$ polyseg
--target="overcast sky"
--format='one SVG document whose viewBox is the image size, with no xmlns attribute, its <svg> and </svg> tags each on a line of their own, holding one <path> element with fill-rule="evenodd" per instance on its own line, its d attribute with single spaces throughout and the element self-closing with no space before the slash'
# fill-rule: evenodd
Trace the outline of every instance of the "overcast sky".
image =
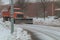
<svg viewBox="0 0 60 40">
<path fill-rule="evenodd" d="M 5 3 L 3 4 L 9 4 L 9 0 L 3 0 L 1 1 Z"/>
<path fill-rule="evenodd" d="M 9 4 L 9 0 L 1 0 L 5 3 L 3 4 Z M 42 0 L 40 0 L 29 0 L 29 2 L 38 2 Z M 50 0 L 51 1 L 53 0 Z M 48 0 L 47 0 L 47 1 L 48 1 Z"/>
<path fill-rule="evenodd" d="M 1 1 L 5 4 L 10 4 L 10 0 L 3 0 Z M 15 1 L 14 0 L 14 2 L 15 2 Z"/>
</svg>

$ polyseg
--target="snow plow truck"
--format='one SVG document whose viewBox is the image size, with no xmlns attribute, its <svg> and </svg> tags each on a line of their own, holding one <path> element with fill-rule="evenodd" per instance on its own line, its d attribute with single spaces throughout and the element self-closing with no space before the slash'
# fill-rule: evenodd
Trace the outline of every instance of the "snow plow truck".
<svg viewBox="0 0 60 40">
<path fill-rule="evenodd" d="M 27 17 L 24 15 L 24 12 L 22 12 L 21 8 L 14 8 L 14 12 L 13 16 L 14 20 L 14 23 L 22 23 L 29 24 L 33 24 L 33 18 Z M 10 9 L 6 9 L 2 11 L 3 22 L 4 21 L 10 21 L 11 20 Z"/>
</svg>

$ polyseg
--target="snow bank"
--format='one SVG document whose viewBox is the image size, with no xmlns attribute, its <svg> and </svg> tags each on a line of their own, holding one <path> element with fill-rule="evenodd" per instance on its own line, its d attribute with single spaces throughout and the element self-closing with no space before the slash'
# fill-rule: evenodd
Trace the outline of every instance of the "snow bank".
<svg viewBox="0 0 60 40">
<path fill-rule="evenodd" d="M 17 27 L 19 28 L 15 27 L 15 31 L 14 31 L 13 35 L 9 35 L 8 40 L 31 40 L 31 35 L 26 32 L 28 31 L 22 30 L 24 29 Z"/>
<path fill-rule="evenodd" d="M 0 40 L 32 40 L 31 37 L 31 35 L 25 30 L 19 27 L 15 26 L 14 27 L 14 33 L 11 35 L 10 31 L 11 32 L 10 26 L 11 28 L 11 23 L 9 21 L 3 22 L 1 18 L 0 23 Z"/>
<path fill-rule="evenodd" d="M 3 25 L 0 24 L 0 40 L 7 40 L 8 35 L 10 35 L 10 31 L 9 30 L 4 28 Z"/>
<path fill-rule="evenodd" d="M 37 24 L 46 25 L 60 25 L 60 20 L 59 22 L 60 19 L 54 19 L 54 17 L 46 17 L 44 21 L 44 18 L 33 18 L 33 24 Z"/>
</svg>

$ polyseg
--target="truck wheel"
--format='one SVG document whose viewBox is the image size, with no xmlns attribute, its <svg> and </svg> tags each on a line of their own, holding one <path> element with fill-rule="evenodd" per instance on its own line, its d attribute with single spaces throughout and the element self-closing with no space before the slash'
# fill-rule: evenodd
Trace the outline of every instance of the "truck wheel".
<svg viewBox="0 0 60 40">
<path fill-rule="evenodd" d="M 3 21 L 8 21 L 8 18 L 7 17 L 3 17 Z"/>
<path fill-rule="evenodd" d="M 3 22 L 5 22 L 5 18 L 3 16 Z"/>
<path fill-rule="evenodd" d="M 5 21 L 8 21 L 9 18 L 7 17 L 5 17 Z"/>
<path fill-rule="evenodd" d="M 14 20 L 14 25 L 15 23 L 15 18 Z"/>
</svg>

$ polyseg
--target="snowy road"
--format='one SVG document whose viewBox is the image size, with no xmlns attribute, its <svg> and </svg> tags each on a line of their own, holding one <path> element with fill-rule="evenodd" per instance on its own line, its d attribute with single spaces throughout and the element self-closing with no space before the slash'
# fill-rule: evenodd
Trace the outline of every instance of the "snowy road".
<svg viewBox="0 0 60 40">
<path fill-rule="evenodd" d="M 48 26 L 36 25 L 23 24 L 19 25 L 21 24 L 15 24 L 15 26 L 23 28 L 31 32 L 31 33 L 33 40 L 60 40 L 60 27 L 56 27 Z M 5 26 L 3 22 L 2 24 L 0 21 L 0 25 L 1 25 Z"/>
<path fill-rule="evenodd" d="M 57 28 L 53 27 L 48 26 L 50 27 L 46 26 L 38 25 L 30 25 L 26 24 L 28 25 L 24 24 L 26 25 L 22 24 L 24 25 L 16 25 L 14 26 L 19 26 L 30 31 L 30 33 L 31 31 L 34 38 L 35 36 L 35 39 L 33 40 L 60 40 L 60 29 L 56 27 Z"/>
</svg>

